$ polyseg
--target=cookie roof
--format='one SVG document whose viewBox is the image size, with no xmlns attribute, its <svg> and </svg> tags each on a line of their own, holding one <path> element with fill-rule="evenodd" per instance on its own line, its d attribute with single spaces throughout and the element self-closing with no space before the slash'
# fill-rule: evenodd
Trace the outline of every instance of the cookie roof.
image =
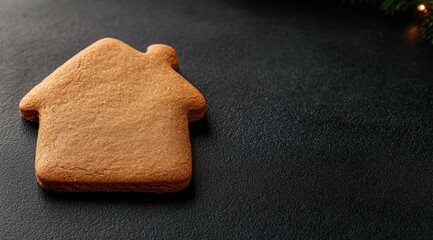
<svg viewBox="0 0 433 240">
<path fill-rule="evenodd" d="M 49 105 L 61 105 L 66 101 L 71 101 L 87 99 L 93 101 L 98 98 L 115 101 L 119 101 L 126 98 L 126 94 L 132 96 L 131 91 L 144 92 L 154 95 L 153 101 L 165 101 L 169 99 L 178 103 L 180 108 L 185 108 L 192 121 L 198 118 L 196 109 L 203 109 L 199 115 L 204 113 L 205 100 L 201 93 L 177 72 L 178 64 L 176 53 L 172 47 L 162 44 L 154 44 L 147 47 L 147 52 L 143 53 L 116 39 L 110 38 L 104 38 L 94 43 L 77 54 L 66 62 L 30 91 L 21 101 L 19 107 L 23 118 L 32 121 L 37 121 L 41 111 Z M 134 86 L 128 88 L 124 85 Z"/>
</svg>

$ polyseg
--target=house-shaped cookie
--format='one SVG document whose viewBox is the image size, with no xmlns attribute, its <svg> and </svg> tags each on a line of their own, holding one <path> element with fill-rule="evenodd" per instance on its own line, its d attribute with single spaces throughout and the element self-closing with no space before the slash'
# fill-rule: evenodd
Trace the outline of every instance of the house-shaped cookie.
<svg viewBox="0 0 433 240">
<path fill-rule="evenodd" d="M 176 71 L 178 65 L 175 50 L 169 46 L 160 44 L 149 46 L 146 53 L 139 52 L 122 42 L 114 39 L 107 38 L 98 41 L 77 54 L 61 66 L 35 87 L 21 100 L 19 107 L 22 117 L 30 121 L 39 121 L 35 166 L 37 180 L 43 188 L 59 191 L 131 191 L 164 192 L 180 190 L 188 185 L 192 174 L 192 158 L 188 127 L 188 123 L 203 117 L 205 110 L 205 97 Z"/>
</svg>

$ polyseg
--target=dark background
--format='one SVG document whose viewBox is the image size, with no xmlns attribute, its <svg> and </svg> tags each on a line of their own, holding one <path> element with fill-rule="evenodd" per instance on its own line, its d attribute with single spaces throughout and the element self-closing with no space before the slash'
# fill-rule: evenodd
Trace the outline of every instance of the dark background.
<svg viewBox="0 0 433 240">
<path fill-rule="evenodd" d="M 64 239 L 108 238 L 129 239 L 145 238 L 168 239 L 385 239 L 429 239 L 433 233 L 433 184 L 432 137 L 433 97 L 432 45 L 415 40 L 416 31 L 408 16 L 386 17 L 374 7 L 357 7 L 330 1 L 301 3 L 295 1 L 283 3 L 272 1 L 57 1 L 51 0 L 29 1 L 1 0 L 0 8 L 0 239 Z M 165 43 L 177 48 L 182 74 L 207 97 L 207 118 L 190 125 L 194 170 L 192 184 L 184 191 L 168 194 L 124 193 L 57 193 L 43 190 L 37 185 L 34 175 L 34 154 L 38 127 L 21 119 L 17 108 L 19 101 L 30 89 L 61 64 L 94 41 L 107 36 L 117 38 L 142 51 L 151 43 Z"/>
</svg>

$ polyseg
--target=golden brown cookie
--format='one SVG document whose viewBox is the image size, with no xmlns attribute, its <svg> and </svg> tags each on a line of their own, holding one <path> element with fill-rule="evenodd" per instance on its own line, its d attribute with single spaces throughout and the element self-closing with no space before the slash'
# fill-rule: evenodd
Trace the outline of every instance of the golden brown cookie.
<svg viewBox="0 0 433 240">
<path fill-rule="evenodd" d="M 131 191 L 164 192 L 176 191 L 185 188 L 189 183 L 192 173 L 192 158 L 188 127 L 188 122 L 202 118 L 205 112 L 205 97 L 176 71 L 178 65 L 175 50 L 167 45 L 157 44 L 149 46 L 146 53 L 140 52 L 116 39 L 106 38 L 96 42 L 80 52 L 57 69 L 29 92 L 20 102 L 19 107 L 22 117 L 30 121 L 39 121 L 39 128 L 36 152 L 35 168 L 37 181 L 44 188 L 59 191 Z"/>
</svg>

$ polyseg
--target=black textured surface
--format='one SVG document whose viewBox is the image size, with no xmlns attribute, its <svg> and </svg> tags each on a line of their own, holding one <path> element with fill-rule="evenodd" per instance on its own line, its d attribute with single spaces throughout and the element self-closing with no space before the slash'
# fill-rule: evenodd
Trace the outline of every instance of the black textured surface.
<svg viewBox="0 0 433 240">
<path fill-rule="evenodd" d="M 432 49 L 430 45 L 407 40 L 406 31 L 398 19 L 382 17 L 377 11 L 340 5 L 336 3 L 295 4 L 283 5 L 276 2 L 222 1 L 56 1 L 52 0 L 30 1 L 2 0 L 0 7 L 0 239 L 58 239 L 117 238 L 126 239 L 149 238 L 165 239 L 240 238 L 346 239 L 397 238 L 415 239 L 430 238 L 433 233 L 433 180 L 432 142 L 433 92 Z M 48 74 L 80 50 L 98 39 L 107 36 L 118 38 L 143 51 L 150 43 L 168 43 L 178 50 L 181 73 L 206 96 L 208 104 L 206 118 L 190 127 L 193 148 L 194 176 L 190 188 L 177 193 L 160 195 L 136 193 L 94 193 L 72 194 L 44 191 L 36 183 L 33 169 L 37 127 L 20 119 L 17 106 L 22 96 Z"/>
</svg>

